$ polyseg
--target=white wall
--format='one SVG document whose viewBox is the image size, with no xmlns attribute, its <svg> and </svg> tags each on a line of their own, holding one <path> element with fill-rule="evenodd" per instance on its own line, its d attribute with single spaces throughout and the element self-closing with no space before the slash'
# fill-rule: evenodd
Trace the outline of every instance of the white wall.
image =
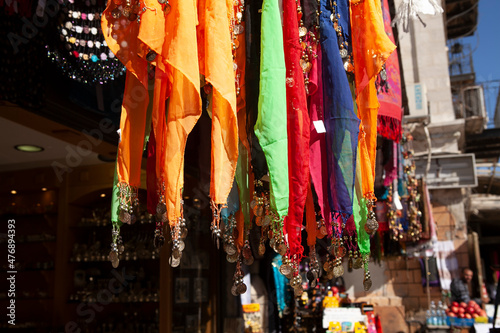
<svg viewBox="0 0 500 333">
<path fill-rule="evenodd" d="M 431 123 L 441 123 L 453 121 L 455 117 L 452 104 L 448 66 L 448 59 L 445 35 L 445 30 L 444 15 L 438 15 L 434 16 L 426 15 L 420 16 L 427 26 L 425 28 L 419 20 L 410 20 L 409 28 L 409 32 L 405 33 L 401 24 L 398 25 L 399 40 L 402 68 L 404 72 L 404 85 L 410 85 L 416 83 L 424 83 L 427 88 L 427 98 L 430 108 L 430 119 Z M 402 0 L 393 0 L 397 9 Z"/>
</svg>

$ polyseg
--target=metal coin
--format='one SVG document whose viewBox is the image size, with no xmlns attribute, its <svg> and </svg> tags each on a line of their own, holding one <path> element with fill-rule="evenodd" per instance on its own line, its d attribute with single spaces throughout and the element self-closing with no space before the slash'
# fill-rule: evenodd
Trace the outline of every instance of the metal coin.
<svg viewBox="0 0 500 333">
<path fill-rule="evenodd" d="M 262 205 L 258 205 L 258 207 L 257 205 L 255 209 L 254 207 L 254 211 L 255 215 L 260 217 L 261 216 L 264 214 L 264 209 Z"/>
<path fill-rule="evenodd" d="M 179 249 L 175 248 L 177 249 L 173 249 L 172 254 L 172 258 L 177 259 L 179 259 L 179 261 L 182 255 L 182 253 Z"/>
<path fill-rule="evenodd" d="M 166 2 L 166 0 L 158 0 L 158 3 L 161 4 L 165 4 Z"/>
<path fill-rule="evenodd" d="M 276 241 L 275 238 L 271 238 L 269 242 L 270 247 L 277 252 L 276 249 L 275 249 L 276 245 Z"/>
<path fill-rule="evenodd" d="M 156 211 L 158 215 L 161 215 L 165 213 L 166 211 L 166 205 L 163 203 L 159 203 L 157 206 Z"/>
<path fill-rule="evenodd" d="M 163 235 L 155 235 L 154 241 L 154 245 L 156 248 L 160 248 L 164 245 L 165 241 L 165 239 Z"/>
<path fill-rule="evenodd" d="M 346 58 L 348 56 L 348 52 L 345 48 L 341 48 L 343 49 L 340 49 L 340 54 L 341 58 Z"/>
<path fill-rule="evenodd" d="M 369 291 L 372 285 L 372 281 L 371 278 L 365 278 L 363 282 L 364 289 L 365 291 Z"/>
<path fill-rule="evenodd" d="M 349 71 L 349 61 L 344 61 L 344 67 L 345 71 Z"/>
<path fill-rule="evenodd" d="M 335 277 L 339 277 L 341 275 L 340 273 L 339 266 L 335 266 L 333 269 L 333 273 Z"/>
<path fill-rule="evenodd" d="M 254 257 L 252 256 L 248 257 L 250 258 L 245 258 L 243 259 L 243 263 L 248 266 L 251 266 L 254 262 Z"/>
<path fill-rule="evenodd" d="M 329 271 L 331 270 L 330 262 L 328 261 L 326 261 L 323 265 L 323 269 L 328 272 Z"/>
<path fill-rule="evenodd" d="M 342 265 L 338 265 L 340 266 L 336 266 L 338 267 L 338 272 L 337 270 L 338 276 L 336 277 L 339 277 L 343 275 L 344 273 L 344 269 Z"/>
<path fill-rule="evenodd" d="M 164 7 L 163 9 L 165 14 L 169 14 L 171 10 L 171 6 L 167 3 Z"/>
<path fill-rule="evenodd" d="M 238 253 L 236 253 L 232 255 L 227 255 L 226 258 L 229 263 L 235 263 L 238 259 L 239 256 Z"/>
<path fill-rule="evenodd" d="M 299 284 L 296 278 L 295 277 L 291 279 L 290 282 L 290 286 L 295 289 L 298 285 L 299 287 Z"/>
<path fill-rule="evenodd" d="M 129 17 L 132 12 L 132 10 L 131 6 L 125 6 L 122 11 L 123 16 L 127 18 Z"/>
<path fill-rule="evenodd" d="M 185 248 L 185 242 L 183 240 L 179 240 L 179 251 L 183 251 Z"/>
<path fill-rule="evenodd" d="M 176 259 L 172 257 L 169 258 L 169 263 L 171 266 L 172 267 L 178 267 L 180 263 L 180 259 Z"/>
<path fill-rule="evenodd" d="M 238 24 L 239 25 L 235 25 L 233 30 L 235 35 L 238 35 L 244 32 L 244 28 L 243 26 Z"/>
<path fill-rule="evenodd" d="M 185 228 L 181 228 L 180 233 L 180 238 L 186 238 L 188 233 L 188 229 L 184 227 Z"/>
<path fill-rule="evenodd" d="M 374 219 L 368 219 L 367 223 L 369 226 L 369 227 L 372 231 L 372 233 L 376 232 L 378 230 L 379 226 L 378 222 Z"/>
<path fill-rule="evenodd" d="M 266 215 L 263 220 L 262 225 L 264 226 L 268 226 L 271 222 L 272 219 L 270 215 Z"/>
<path fill-rule="evenodd" d="M 300 285 L 295 288 L 294 289 L 294 293 L 296 297 L 300 297 L 303 294 L 304 290 L 302 286 Z"/>
<path fill-rule="evenodd" d="M 300 59 L 299 64 L 303 71 L 306 71 L 307 67 L 307 61 L 303 59 Z"/>
<path fill-rule="evenodd" d="M 327 279 L 329 280 L 333 279 L 334 275 L 333 270 L 329 271 L 327 273 Z"/>
<path fill-rule="evenodd" d="M 284 256 L 286 254 L 287 250 L 286 244 L 282 243 L 278 246 L 278 253 L 282 256 Z"/>
<path fill-rule="evenodd" d="M 307 33 L 307 28 L 303 26 L 302 26 L 300 27 L 299 28 L 299 37 L 304 37 Z"/>
<path fill-rule="evenodd" d="M 250 208 L 253 209 L 257 206 L 257 202 L 256 200 L 252 200 L 250 204 Z"/>
<path fill-rule="evenodd" d="M 337 250 L 337 256 L 339 257 L 343 257 L 346 255 L 346 251 L 347 252 L 345 247 L 344 246 L 340 246 Z"/>
<path fill-rule="evenodd" d="M 307 62 L 306 65 L 305 72 L 308 73 L 310 72 L 312 68 L 312 64 L 311 62 Z"/>
<path fill-rule="evenodd" d="M 353 264 L 353 268 L 356 269 L 360 269 L 362 266 L 363 262 L 361 258 L 355 258 Z"/>
<path fill-rule="evenodd" d="M 112 261 L 112 267 L 114 268 L 118 268 L 119 264 L 119 260 L 117 257 L 116 259 Z"/>
<path fill-rule="evenodd" d="M 155 51 L 151 50 L 147 53 L 146 58 L 146 60 L 150 62 L 155 60 L 155 59 L 157 55 Z"/>
<path fill-rule="evenodd" d="M 292 270 L 290 266 L 287 264 L 282 264 L 279 269 L 280 273 L 284 275 L 285 276 L 289 275 L 290 274 Z"/>
<path fill-rule="evenodd" d="M 262 226 L 262 218 L 261 216 L 257 216 L 255 219 L 255 222 L 257 226 Z"/>
<path fill-rule="evenodd" d="M 124 252 L 124 245 L 119 245 L 118 248 L 118 253 L 121 254 Z"/>
<path fill-rule="evenodd" d="M 258 252 L 260 256 L 263 256 L 265 254 L 266 248 L 264 243 L 260 243 L 259 245 Z"/>
<path fill-rule="evenodd" d="M 131 220 L 132 216 L 130 213 L 126 212 L 124 214 L 124 220 L 122 222 L 129 224 L 131 224 Z"/>
<path fill-rule="evenodd" d="M 231 294 L 234 296 L 239 296 L 237 289 L 237 286 L 235 285 L 234 284 L 231 288 Z"/>
<path fill-rule="evenodd" d="M 119 216 L 119 220 L 123 222 L 125 218 L 126 211 L 122 210 L 120 210 L 119 214 L 118 218 Z"/>
<path fill-rule="evenodd" d="M 120 17 L 121 15 L 121 11 L 117 8 L 115 8 L 112 12 L 111 14 L 114 19 L 116 19 Z"/>
<path fill-rule="evenodd" d="M 247 290 L 247 286 L 243 283 L 242 283 L 237 286 L 237 291 L 239 295 L 244 294 Z"/>
<path fill-rule="evenodd" d="M 387 79 L 387 73 L 385 69 L 382 69 L 381 73 L 380 71 L 380 76 L 382 80 L 386 81 Z"/>
<path fill-rule="evenodd" d="M 373 218 L 368 218 L 366 222 L 366 226 L 367 225 L 369 229 L 374 229 L 377 225 L 377 224 L 376 220 L 372 219 Z"/>
<path fill-rule="evenodd" d="M 110 260 L 112 262 L 117 259 L 118 259 L 118 254 L 114 251 L 110 251 L 110 252 L 108 256 L 108 260 Z"/>
<path fill-rule="evenodd" d="M 227 243 L 225 250 L 228 255 L 232 255 L 236 253 L 237 251 L 237 249 L 235 245 L 230 243 L 228 245 Z"/>
<path fill-rule="evenodd" d="M 251 257 L 252 255 L 252 254 L 251 250 L 249 246 L 245 246 L 243 249 L 243 253 L 242 253 L 244 258 L 247 259 Z"/>
</svg>

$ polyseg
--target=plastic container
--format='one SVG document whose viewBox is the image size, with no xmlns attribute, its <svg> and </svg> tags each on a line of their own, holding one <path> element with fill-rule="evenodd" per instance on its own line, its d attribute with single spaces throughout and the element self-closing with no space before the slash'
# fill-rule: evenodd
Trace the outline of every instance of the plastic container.
<svg viewBox="0 0 500 333">
<path fill-rule="evenodd" d="M 479 316 L 475 318 L 475 322 L 478 323 L 488 323 L 488 317 L 483 317 Z"/>
<path fill-rule="evenodd" d="M 453 317 L 447 317 L 447 321 L 449 325 L 449 326 L 460 327 L 471 327 L 474 325 L 475 321 L 474 319 L 461 318 Z"/>
</svg>

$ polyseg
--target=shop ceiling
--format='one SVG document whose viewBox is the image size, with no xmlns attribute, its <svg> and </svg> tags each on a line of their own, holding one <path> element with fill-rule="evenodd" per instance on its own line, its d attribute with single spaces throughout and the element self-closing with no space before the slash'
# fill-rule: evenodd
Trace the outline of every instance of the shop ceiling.
<svg viewBox="0 0 500 333">
<path fill-rule="evenodd" d="M 104 136 L 100 135 L 98 125 L 87 131 L 87 135 L 64 124 L 47 118 L 36 112 L 29 111 L 10 102 L 1 102 L 0 107 L 0 172 L 53 166 L 74 168 L 80 166 L 102 163 L 113 159 L 116 154 L 116 146 L 104 140 Z M 22 152 L 15 149 L 15 146 L 23 144 L 35 145 L 43 148 L 42 152 Z"/>
</svg>

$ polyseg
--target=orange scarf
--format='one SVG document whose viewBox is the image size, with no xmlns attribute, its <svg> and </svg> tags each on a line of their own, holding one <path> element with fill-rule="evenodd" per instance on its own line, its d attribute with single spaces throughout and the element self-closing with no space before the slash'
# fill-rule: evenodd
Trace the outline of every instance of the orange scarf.
<svg viewBox="0 0 500 333">
<path fill-rule="evenodd" d="M 147 70 L 147 61 L 143 58 L 144 54 L 143 45 L 138 39 L 139 25 L 136 20 L 129 20 L 123 17 L 114 18 L 112 13 L 116 8 L 114 1 L 108 1 L 107 7 L 102 16 L 101 25 L 104 37 L 109 48 L 126 67 L 127 72 L 120 124 L 120 142 L 118 148 L 117 165 L 118 185 L 120 189 L 120 203 L 131 208 L 133 194 L 141 184 L 141 166 L 145 134 L 147 109 L 149 102 Z"/>
<path fill-rule="evenodd" d="M 140 27 L 136 20 L 130 21 L 121 16 L 115 19 L 111 13 L 117 6 L 110 0 L 102 18 L 102 26 L 108 46 L 126 66 L 128 70 L 122 113 L 121 128 L 122 135 L 118 153 L 118 168 L 119 182 L 134 187 L 140 186 L 140 172 L 148 99 L 147 55 L 153 50 L 157 55 L 150 63 L 156 66 L 152 121 L 156 139 L 158 156 L 156 168 L 156 175 L 165 185 L 164 193 L 169 223 L 174 224 L 181 216 L 181 193 L 183 185 L 184 152 L 187 137 L 196 123 L 201 113 L 197 40 L 196 35 L 197 16 L 195 2 L 172 2 L 169 14 L 165 14 L 160 4 L 154 0 L 145 0 L 142 6 L 147 9 L 142 13 Z M 168 114 L 165 118 L 165 100 L 169 98 Z"/>
<path fill-rule="evenodd" d="M 361 163 L 363 195 L 368 199 L 375 199 L 374 191 L 375 164 L 377 128 L 377 116 L 379 105 L 376 92 L 375 83 L 376 76 L 391 53 L 395 50 L 396 46 L 391 41 L 385 33 L 381 8 L 380 0 L 351 0 L 350 10 L 354 68 L 356 88 L 356 100 L 358 108 L 358 116 L 361 121 L 359 139 L 359 148 L 361 152 L 360 165 Z"/>
<path fill-rule="evenodd" d="M 198 40 L 200 73 L 204 75 L 206 81 L 213 86 L 212 107 L 212 152 L 210 196 L 213 204 L 220 205 L 226 204 L 227 197 L 232 187 L 238 156 L 238 131 L 236 111 L 236 91 L 235 87 L 229 21 L 233 11 L 233 2 L 229 0 L 225 2 L 214 0 L 199 0 L 198 7 L 199 22 L 198 29 Z M 185 47 L 181 46 L 182 54 Z"/>
<path fill-rule="evenodd" d="M 171 225 L 181 217 L 181 198 L 184 181 L 183 177 L 184 163 L 184 154 L 187 138 L 201 115 L 201 105 L 199 71 L 197 55 L 198 51 L 197 45 L 196 30 L 197 19 L 195 3 L 188 1 L 170 1 L 171 10 L 166 19 L 164 28 L 166 32 L 162 50 L 163 63 L 166 64 L 166 74 L 171 84 L 171 89 L 166 118 L 166 134 L 163 141 L 165 156 L 163 167 L 165 182 L 165 197 L 167 208 L 168 220 Z M 154 35 L 154 29 L 150 32 Z"/>
</svg>

